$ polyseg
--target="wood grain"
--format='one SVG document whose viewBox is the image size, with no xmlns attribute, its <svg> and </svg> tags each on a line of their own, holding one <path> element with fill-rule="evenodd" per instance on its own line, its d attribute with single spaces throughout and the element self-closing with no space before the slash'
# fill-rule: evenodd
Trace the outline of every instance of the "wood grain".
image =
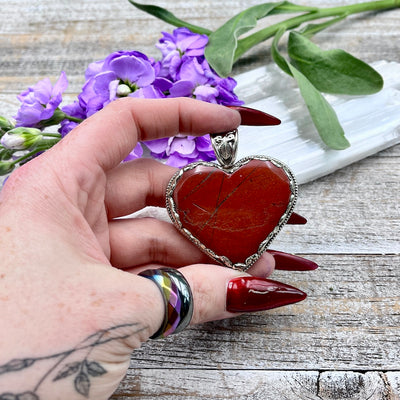
<svg viewBox="0 0 400 400">
<path fill-rule="evenodd" d="M 55 80 L 61 70 L 65 70 L 70 80 L 70 92 L 77 92 L 83 83 L 83 73 L 89 62 L 101 59 L 113 51 L 131 49 L 141 51 L 156 58 L 160 55 L 155 46 L 162 30 L 172 30 L 171 26 L 148 15 L 130 5 L 127 0 L 101 0 L 95 1 L 65 0 L 59 1 L 41 0 L 2 0 L 2 21 L 12 21 L 1 25 L 0 31 L 1 48 L 0 61 L 1 67 L 0 92 L 20 91 L 27 86 L 46 76 Z M 377 14 L 369 13 L 362 17 L 352 16 L 337 27 L 328 30 L 317 35 L 314 39 L 326 49 L 337 47 L 347 50 L 369 62 L 381 59 L 400 61 L 399 43 L 396 39 L 399 29 L 400 9 Z M 166 7 L 179 17 L 210 29 L 215 29 L 233 15 L 252 5 L 260 3 L 256 0 L 227 0 L 216 2 L 211 1 L 179 0 L 172 2 L 164 1 L 156 1 L 158 6 Z M 270 61 L 269 46 L 262 44 L 251 51 L 236 66 L 235 73 L 259 66 Z M 352 1 L 320 0 L 311 0 L 301 3 L 313 6 L 333 6 L 352 3 Z M 268 23 L 280 20 L 278 16 L 268 19 Z M 151 4 L 155 2 L 143 0 L 142 3 Z"/>
<path fill-rule="evenodd" d="M 295 210 L 309 219 L 307 226 L 286 226 L 271 247 L 303 255 L 320 263 L 320 269 L 311 273 L 275 272 L 273 278 L 299 287 L 309 294 L 306 301 L 287 307 L 193 327 L 178 335 L 162 341 L 149 342 L 133 353 L 128 373 L 112 399 L 123 400 L 135 397 L 139 399 L 251 399 L 400 400 L 400 267 L 400 219 L 399 215 L 400 171 L 400 146 L 396 146 L 323 178 L 300 187 L 300 198 Z M 168 25 L 134 8 L 125 0 L 106 1 L 58 0 L 2 0 L 2 22 L 0 27 L 0 115 L 14 115 L 18 107 L 17 94 L 40 79 L 48 77 L 54 81 L 64 69 L 71 81 L 68 90 L 71 100 L 84 83 L 83 73 L 88 63 L 103 58 L 112 51 L 135 49 L 157 58 L 160 54 L 154 46 L 162 30 L 172 30 Z M 382 59 L 400 62 L 400 9 L 351 17 L 337 26 L 317 35 L 314 40 L 326 49 L 342 48 L 369 62 Z M 213 29 L 246 7 L 261 3 L 255 0 L 196 1 L 192 0 L 158 1 L 142 1 L 166 7 L 180 17 Z M 270 62 L 268 46 L 264 43 L 251 51 L 235 67 L 235 74 Z M 318 6 L 348 4 L 355 1 L 311 0 L 298 3 Z"/>
<path fill-rule="evenodd" d="M 399 400 L 398 382 L 400 376 L 399 372 L 390 372 L 386 373 L 374 371 L 364 372 L 342 371 L 262 371 L 258 370 L 236 371 L 228 371 L 220 370 L 208 371 L 192 369 L 179 369 L 166 371 L 137 369 L 129 371 L 125 381 L 120 387 L 114 397 L 123 400 L 134 398 L 167 400 L 172 399 L 192 400 L 203 399 L 228 399 L 261 400 L 291 399 L 304 400 L 336 400 L 340 399 L 353 400 Z M 154 385 L 154 375 L 162 376 L 162 389 Z"/>
</svg>

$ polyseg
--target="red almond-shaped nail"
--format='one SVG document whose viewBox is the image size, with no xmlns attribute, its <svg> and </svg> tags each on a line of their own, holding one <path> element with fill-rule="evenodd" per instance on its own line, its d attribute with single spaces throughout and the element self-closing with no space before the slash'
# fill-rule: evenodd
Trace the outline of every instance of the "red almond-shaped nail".
<svg viewBox="0 0 400 400">
<path fill-rule="evenodd" d="M 247 107 L 239 106 L 227 106 L 230 108 L 234 109 L 240 113 L 241 117 L 241 125 L 260 126 L 274 125 L 278 125 L 282 122 L 278 118 L 258 110 Z"/>
<path fill-rule="evenodd" d="M 235 313 L 238 312 L 253 312 L 266 310 L 295 303 L 305 299 L 307 295 L 299 289 L 282 283 L 277 281 L 250 276 L 245 276 L 232 279 L 228 284 L 226 306 L 227 311 Z"/>
<path fill-rule="evenodd" d="M 293 224 L 302 225 L 307 223 L 307 219 L 304 217 L 298 214 L 293 212 L 289 218 L 289 219 L 287 222 L 287 224 Z"/>
<path fill-rule="evenodd" d="M 318 264 L 312 261 L 295 255 L 282 252 L 274 250 L 267 250 L 267 252 L 273 256 L 275 260 L 275 268 L 278 270 L 303 271 L 314 270 L 318 268 Z"/>
</svg>

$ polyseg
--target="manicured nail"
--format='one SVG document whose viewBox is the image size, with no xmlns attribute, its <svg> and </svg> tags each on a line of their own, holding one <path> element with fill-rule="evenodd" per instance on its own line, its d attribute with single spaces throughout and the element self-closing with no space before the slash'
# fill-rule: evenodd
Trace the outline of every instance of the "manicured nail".
<svg viewBox="0 0 400 400">
<path fill-rule="evenodd" d="M 307 219 L 300 215 L 296 213 L 292 213 L 287 222 L 287 224 L 298 224 L 300 225 L 305 224 L 307 223 Z"/>
<path fill-rule="evenodd" d="M 231 280 L 228 284 L 226 306 L 227 311 L 232 312 L 253 312 L 266 310 L 295 303 L 305 299 L 307 295 L 303 292 L 296 288 L 276 281 L 250 276 L 243 276 Z"/>
<path fill-rule="evenodd" d="M 314 270 L 318 268 L 318 265 L 314 262 L 310 260 L 291 254 L 286 253 L 274 250 L 267 250 L 267 252 L 273 256 L 275 260 L 275 268 L 278 270 L 304 271 Z"/>
<path fill-rule="evenodd" d="M 228 106 L 228 107 L 236 110 L 240 113 L 241 117 L 241 125 L 261 126 L 272 125 L 278 125 L 282 122 L 278 118 L 258 110 L 246 107 L 240 106 Z"/>
</svg>

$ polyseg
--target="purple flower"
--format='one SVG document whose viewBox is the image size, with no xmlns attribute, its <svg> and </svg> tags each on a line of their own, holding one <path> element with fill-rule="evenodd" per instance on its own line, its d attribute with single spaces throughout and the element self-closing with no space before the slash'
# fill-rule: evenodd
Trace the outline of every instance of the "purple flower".
<svg viewBox="0 0 400 400">
<path fill-rule="evenodd" d="M 74 101 L 74 103 L 65 106 L 60 109 L 68 116 L 82 120 L 86 118 L 86 113 L 84 109 L 80 105 L 79 101 Z M 63 137 L 67 134 L 73 129 L 80 124 L 78 123 L 80 122 L 72 121 L 66 118 L 61 122 L 61 126 L 58 130 Z"/>
<path fill-rule="evenodd" d="M 160 63 L 160 70 L 155 84 L 163 93 L 167 93 L 167 97 L 191 97 L 207 102 L 228 105 L 239 105 L 243 104 L 234 93 L 236 82 L 231 78 L 221 78 L 212 70 L 204 57 L 204 50 L 208 40 L 206 35 L 194 34 L 186 28 L 179 28 L 174 30 L 173 35 L 164 32 L 164 36 L 157 47 L 161 50 L 163 57 Z M 202 160 L 209 161 L 216 159 L 208 136 L 202 137 L 197 137 L 178 135 L 178 137 L 153 140 L 145 143 L 150 150 L 153 157 L 167 160 L 165 164 L 181 167 L 188 163 Z"/>
<path fill-rule="evenodd" d="M 19 109 L 15 118 L 16 120 L 16 126 L 43 128 L 44 124 L 40 123 L 53 117 L 54 113 L 62 101 L 62 95 L 68 85 L 68 83 L 65 72 L 62 72 L 57 82 L 53 87 L 49 79 L 45 78 L 19 95 L 18 98 L 22 104 Z"/>
<path fill-rule="evenodd" d="M 166 159 L 166 164 L 177 167 L 183 167 L 189 163 L 203 160 L 208 161 L 215 160 L 215 155 L 210 140 L 209 135 L 199 137 L 180 135 L 168 138 L 164 138 L 145 142 L 145 144 L 149 149 L 153 157 L 161 159 Z"/>
<path fill-rule="evenodd" d="M 126 158 L 125 157 L 124 161 L 127 161 L 135 159 L 142 157 L 143 153 L 143 148 L 140 142 L 139 142 Z"/>
<path fill-rule="evenodd" d="M 163 57 L 160 63 L 160 70 L 158 74 L 160 76 L 169 78 L 175 80 L 181 65 L 185 57 L 200 57 L 204 56 L 204 50 L 208 42 L 208 38 L 207 35 L 203 35 L 191 32 L 188 28 L 176 28 L 172 34 L 163 31 L 163 36 L 156 46 L 161 52 Z"/>
<path fill-rule="evenodd" d="M 195 58 L 187 58 L 183 63 L 179 72 L 177 81 L 172 86 L 169 91 L 171 97 L 191 97 L 208 102 L 226 105 L 239 105 L 243 104 L 234 93 L 236 82 L 231 78 L 221 78 L 211 70 L 207 61 L 203 60 L 201 63 Z"/>
<path fill-rule="evenodd" d="M 139 52 L 133 51 L 119 51 L 109 55 L 106 59 L 90 64 L 85 74 L 87 81 L 84 86 L 81 93 L 78 97 L 80 106 L 85 112 L 87 117 L 93 114 L 115 99 L 128 96 L 132 97 L 151 98 L 158 98 L 163 97 L 162 93 L 154 84 L 156 72 L 154 64 L 147 56 Z"/>
</svg>

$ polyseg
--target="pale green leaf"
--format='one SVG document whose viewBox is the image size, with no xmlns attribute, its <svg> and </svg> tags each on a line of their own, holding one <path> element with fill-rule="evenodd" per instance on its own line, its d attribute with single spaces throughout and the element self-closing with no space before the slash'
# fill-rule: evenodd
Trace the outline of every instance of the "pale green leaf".
<svg viewBox="0 0 400 400">
<path fill-rule="evenodd" d="M 137 8 L 166 22 L 174 26 L 179 27 L 185 27 L 189 28 L 192 32 L 197 33 L 209 35 L 212 31 L 208 29 L 195 25 L 189 23 L 178 18 L 174 14 L 167 10 L 161 7 L 153 5 L 146 5 L 136 2 L 132 0 L 127 0 Z"/>
<path fill-rule="evenodd" d="M 206 58 L 212 68 L 221 76 L 227 76 L 231 72 L 238 40 L 239 36 L 247 32 L 256 26 L 258 20 L 268 15 L 272 10 L 285 2 L 278 3 L 265 3 L 251 7 L 245 10 L 233 17 L 209 36 L 209 43 L 206 48 L 205 53 Z"/>
<path fill-rule="evenodd" d="M 278 49 L 278 44 L 285 31 L 285 27 L 282 27 L 277 33 L 274 39 L 271 49 L 273 59 L 281 69 L 293 77 L 296 81 L 300 89 L 300 93 L 304 100 L 312 120 L 323 142 L 332 149 L 341 150 L 350 146 L 335 112 L 331 106 L 323 96 L 304 75 L 288 62 L 280 53 Z"/>
<path fill-rule="evenodd" d="M 342 128 L 335 112 L 331 106 L 323 96 L 302 73 L 289 63 L 288 64 L 289 68 L 299 87 L 302 96 L 305 102 L 315 126 L 317 129 L 321 138 L 326 145 L 335 150 L 342 150 L 347 148 L 351 145 L 346 138 Z"/>
<path fill-rule="evenodd" d="M 383 86 L 383 80 L 380 74 L 367 64 L 348 53 L 339 49 L 324 51 L 307 38 L 300 34 L 292 31 L 289 36 L 288 49 L 289 56 L 293 65 L 304 75 L 305 75 L 319 91 L 336 94 L 361 95 L 373 94 L 381 90 Z"/>
</svg>

